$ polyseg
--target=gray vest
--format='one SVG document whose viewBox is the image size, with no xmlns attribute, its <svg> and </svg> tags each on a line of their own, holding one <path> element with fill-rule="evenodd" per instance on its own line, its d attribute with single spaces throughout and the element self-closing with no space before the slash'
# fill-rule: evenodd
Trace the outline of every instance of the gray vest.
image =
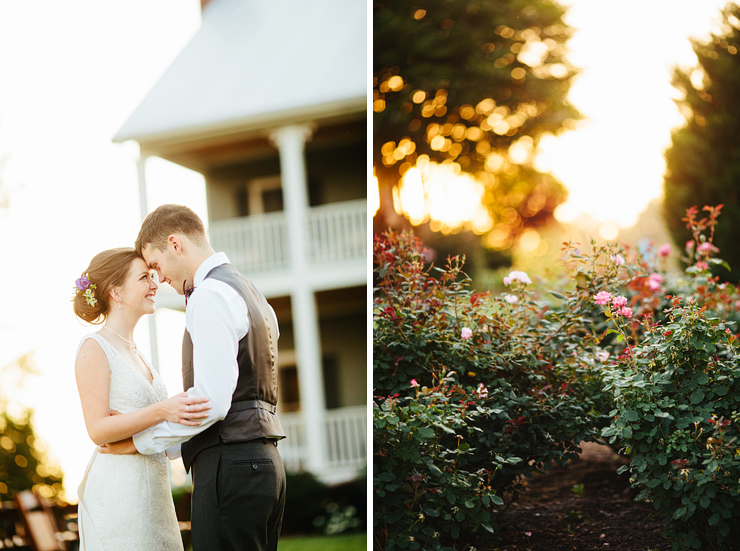
<svg viewBox="0 0 740 551">
<path fill-rule="evenodd" d="M 187 472 L 197 454 L 204 449 L 222 443 L 244 442 L 266 437 L 284 438 L 285 434 L 276 414 L 276 406 L 278 397 L 277 374 L 277 326 L 265 297 L 231 264 L 223 264 L 212 269 L 205 277 L 220 280 L 232 287 L 244 300 L 248 308 L 249 328 L 247 335 L 239 341 L 237 360 L 239 372 L 236 388 L 232 397 L 231 407 L 225 419 L 216 423 L 181 446 L 182 458 Z M 183 384 L 185 391 L 194 384 L 192 339 L 186 328 L 183 340 Z M 200 371 L 209 367 L 199 366 Z"/>
</svg>

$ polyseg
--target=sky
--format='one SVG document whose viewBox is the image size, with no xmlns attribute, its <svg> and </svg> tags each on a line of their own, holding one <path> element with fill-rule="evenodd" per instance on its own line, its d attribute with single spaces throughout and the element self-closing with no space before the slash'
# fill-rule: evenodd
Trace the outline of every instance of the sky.
<svg viewBox="0 0 740 551">
<path fill-rule="evenodd" d="M 0 0 L 0 170 L 0 181 L 8 196 L 8 207 L 0 212 L 0 286 L 6 291 L 0 294 L 0 367 L 31 351 L 40 375 L 26 378 L 23 389 L 12 388 L 6 380 L 0 381 L 0 396 L 34 409 L 34 428 L 64 472 L 67 498 L 76 503 L 76 490 L 94 446 L 86 434 L 74 378 L 74 359 L 79 340 L 92 329 L 74 316 L 70 301 L 75 281 L 96 253 L 109 248 L 133 245 L 141 220 L 137 171 L 138 146 L 134 143 L 114 144 L 111 139 L 200 26 L 200 0 L 130 0 L 126 2 L 102 2 L 95 0 L 21 2 Z M 205 193 L 202 176 L 158 159 L 150 159 L 147 165 L 148 205 L 150 210 L 163 203 L 186 204 L 206 218 Z M 157 315 L 161 371 L 171 395 L 181 390 L 179 350 L 184 322 L 180 313 L 163 310 Z M 147 321 L 141 320 L 134 337 L 145 352 L 149 350 Z"/>
<path fill-rule="evenodd" d="M 570 62 L 583 70 L 571 88 L 570 99 L 586 118 L 575 130 L 542 142 L 537 167 L 550 171 L 562 181 L 569 190 L 569 200 L 555 212 L 559 220 L 567 223 L 586 213 L 601 222 L 612 240 L 614 230 L 631 226 L 650 201 L 661 196 L 665 167 L 663 152 L 670 144 L 670 131 L 684 122 L 673 100 L 680 96 L 670 83 L 674 66 L 694 67 L 697 63 L 687 36 L 706 39 L 720 18 L 720 9 L 727 3 L 723 0 L 625 0 L 609 3 L 591 0 L 567 0 L 561 3 L 569 8 L 565 21 L 577 31 L 568 43 Z"/>
</svg>

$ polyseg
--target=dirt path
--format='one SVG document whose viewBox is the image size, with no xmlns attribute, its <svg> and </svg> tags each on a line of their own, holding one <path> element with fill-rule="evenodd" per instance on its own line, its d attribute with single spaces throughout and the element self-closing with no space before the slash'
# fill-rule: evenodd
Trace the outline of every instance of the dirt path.
<svg viewBox="0 0 740 551">
<path fill-rule="evenodd" d="M 491 548 L 479 547 L 479 551 L 574 551 L 583 551 L 611 549 L 622 551 L 671 551 L 671 544 L 661 535 L 662 521 L 652 515 L 654 511 L 652 504 L 634 501 L 634 492 L 629 489 L 628 474 L 617 475 L 616 470 L 626 460 L 616 455 L 609 447 L 585 443 L 580 460 L 564 468 L 554 468 L 545 475 L 539 475 L 528 482 L 528 491 L 506 512 L 507 526 L 503 535 L 506 544 Z"/>
</svg>

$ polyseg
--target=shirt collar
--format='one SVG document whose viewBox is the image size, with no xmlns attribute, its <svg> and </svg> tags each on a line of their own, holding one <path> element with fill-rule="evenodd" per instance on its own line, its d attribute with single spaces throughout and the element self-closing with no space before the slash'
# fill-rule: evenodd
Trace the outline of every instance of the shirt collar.
<svg viewBox="0 0 740 551">
<path fill-rule="evenodd" d="M 218 252 L 207 258 L 198 268 L 194 276 L 193 283 L 194 287 L 200 285 L 211 270 L 216 267 L 230 262 L 226 254 L 222 252 Z"/>
</svg>

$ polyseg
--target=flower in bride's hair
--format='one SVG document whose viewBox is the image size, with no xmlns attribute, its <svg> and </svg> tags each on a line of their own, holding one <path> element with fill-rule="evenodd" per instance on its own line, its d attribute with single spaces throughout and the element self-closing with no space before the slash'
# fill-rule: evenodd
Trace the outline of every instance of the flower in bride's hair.
<svg viewBox="0 0 740 551">
<path fill-rule="evenodd" d="M 97 299 L 95 298 L 94 291 L 96 289 L 96 285 L 91 283 L 89 279 L 85 276 L 75 279 L 75 292 L 77 293 L 82 292 L 85 300 L 90 306 L 94 307 L 97 303 Z"/>
<path fill-rule="evenodd" d="M 90 280 L 85 276 L 81 276 L 83 277 L 80 277 L 75 280 L 75 284 L 76 288 L 80 291 L 85 291 L 91 285 Z"/>
</svg>

